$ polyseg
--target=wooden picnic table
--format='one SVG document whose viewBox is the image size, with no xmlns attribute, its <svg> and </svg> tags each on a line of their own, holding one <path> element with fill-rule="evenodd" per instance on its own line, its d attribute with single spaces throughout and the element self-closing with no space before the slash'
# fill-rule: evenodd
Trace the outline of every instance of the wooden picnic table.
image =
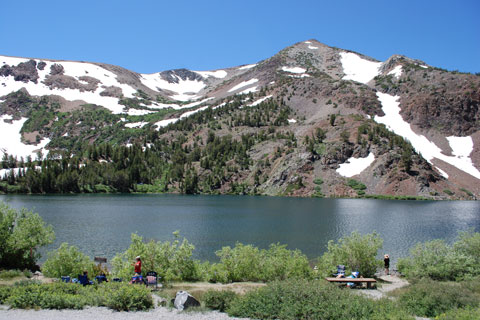
<svg viewBox="0 0 480 320">
<path fill-rule="evenodd" d="M 328 277 L 326 278 L 325 279 L 330 282 L 349 283 L 347 282 L 354 283 L 365 283 L 367 284 L 367 288 L 371 289 L 371 284 L 377 282 L 376 279 L 372 278 L 345 278 Z"/>
</svg>

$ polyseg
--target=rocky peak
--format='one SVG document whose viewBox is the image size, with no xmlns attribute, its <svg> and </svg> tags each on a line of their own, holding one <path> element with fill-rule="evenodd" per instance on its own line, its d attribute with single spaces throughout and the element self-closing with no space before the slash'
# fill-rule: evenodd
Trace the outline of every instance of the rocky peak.
<svg viewBox="0 0 480 320">
<path fill-rule="evenodd" d="M 177 69 L 165 71 L 161 72 L 160 74 L 162 78 L 170 83 L 179 83 L 179 79 L 184 81 L 188 80 L 195 81 L 202 81 L 203 77 L 197 73 L 194 72 L 187 69 L 181 68 L 183 69 Z"/>
</svg>

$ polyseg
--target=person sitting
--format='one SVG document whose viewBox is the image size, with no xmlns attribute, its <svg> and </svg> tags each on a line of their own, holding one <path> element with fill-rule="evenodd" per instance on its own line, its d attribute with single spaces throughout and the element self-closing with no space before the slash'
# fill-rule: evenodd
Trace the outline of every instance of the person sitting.
<svg viewBox="0 0 480 320">
<path fill-rule="evenodd" d="M 83 275 L 79 275 L 78 278 L 78 282 L 84 286 L 92 284 L 88 277 L 88 273 L 85 269 L 85 271 L 83 271 Z"/>
<path fill-rule="evenodd" d="M 346 277 L 347 278 L 358 278 L 359 274 L 359 272 L 357 271 L 355 271 L 351 273 L 352 274 Z M 347 285 L 347 287 L 351 288 L 355 287 L 355 284 L 351 282 L 348 282 Z"/>
</svg>

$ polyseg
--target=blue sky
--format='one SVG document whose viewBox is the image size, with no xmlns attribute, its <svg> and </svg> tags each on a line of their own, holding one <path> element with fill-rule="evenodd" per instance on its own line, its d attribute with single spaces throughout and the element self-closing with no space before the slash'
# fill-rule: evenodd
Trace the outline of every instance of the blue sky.
<svg viewBox="0 0 480 320">
<path fill-rule="evenodd" d="M 389 1 L 385 0 L 367 1 L 308 1 L 304 0 L 288 1 L 279 0 L 209 1 L 194 1 L 180 0 L 170 1 L 152 0 L 126 1 L 122 0 L 38 1 L 6 0 L 1 3 L 0 36 L 0 55 L 103 62 L 118 65 L 138 72 L 149 73 L 183 67 L 195 70 L 208 70 L 258 62 L 273 55 L 282 49 L 297 42 L 313 38 L 328 45 L 356 51 L 383 61 L 393 54 L 401 54 L 423 60 L 431 65 L 448 69 L 480 73 L 480 0 L 435 1 L 425 0 Z"/>
</svg>

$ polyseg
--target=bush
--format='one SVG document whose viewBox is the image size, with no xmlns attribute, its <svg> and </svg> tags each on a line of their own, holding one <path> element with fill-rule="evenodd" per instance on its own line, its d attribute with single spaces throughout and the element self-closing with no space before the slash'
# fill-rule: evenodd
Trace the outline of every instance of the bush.
<svg viewBox="0 0 480 320">
<path fill-rule="evenodd" d="M 68 243 L 62 243 L 58 249 L 48 254 L 48 258 L 42 266 L 42 271 L 46 277 L 60 278 L 62 276 L 76 277 L 81 274 L 82 274 L 84 270 L 88 271 L 89 275 L 93 277 L 95 264 L 90 258 L 78 250 L 78 248 L 74 246 L 69 246 Z"/>
<path fill-rule="evenodd" d="M 338 243 L 334 243 L 331 239 L 328 243 L 328 249 L 319 259 L 318 263 L 319 271 L 319 275 L 323 277 L 329 276 L 336 271 L 336 265 L 346 265 L 346 272 L 358 271 L 363 277 L 373 277 L 378 268 L 382 266 L 382 261 L 377 259 L 378 251 L 383 246 L 383 241 L 377 233 L 362 235 L 357 232 L 353 232 L 350 236 L 339 239 Z"/>
<path fill-rule="evenodd" d="M 197 280 L 198 276 L 195 262 L 192 258 L 192 253 L 195 247 L 185 239 L 180 243 L 178 232 L 174 232 L 175 240 L 172 242 L 167 241 L 163 242 L 157 242 L 153 240 L 148 242 L 144 242 L 142 237 L 136 234 L 131 234 L 131 245 L 124 253 L 118 254 L 112 259 L 112 274 L 117 277 L 127 279 L 131 277 L 134 273 L 134 268 L 132 264 L 136 256 L 141 256 L 142 262 L 142 271 L 154 271 L 166 281 Z"/>
<path fill-rule="evenodd" d="M 311 278 L 312 272 L 307 257 L 298 250 L 290 250 L 286 249 L 286 245 L 272 244 L 268 250 L 258 248 L 251 245 L 244 245 L 238 242 L 234 248 L 227 246 L 216 252 L 216 254 L 220 259 L 220 263 L 211 267 L 215 269 L 216 279 L 223 282 L 258 281 L 265 281 L 282 280 L 290 278 Z"/>
<path fill-rule="evenodd" d="M 117 311 L 134 311 L 145 310 L 150 309 L 153 305 L 153 300 L 149 289 L 141 285 L 120 285 L 112 284 L 109 288 L 108 293 L 109 293 L 106 299 L 106 306 Z"/>
<path fill-rule="evenodd" d="M 449 246 L 442 240 L 434 240 L 418 244 L 410 250 L 410 257 L 399 259 L 397 264 L 399 271 L 409 278 L 421 278 L 426 277 L 437 280 L 459 280 L 470 277 L 480 275 L 480 233 L 470 232 L 460 232 L 457 240 L 453 245 Z"/>
<path fill-rule="evenodd" d="M 403 292 L 399 294 L 399 302 L 402 307 L 419 316 L 432 317 L 438 316 L 447 311 L 459 308 L 470 307 L 478 307 L 480 304 L 480 278 L 469 280 L 471 288 L 464 283 L 446 282 L 440 282 L 427 279 L 423 279 L 411 285 Z"/>
<path fill-rule="evenodd" d="M 467 308 L 465 309 L 455 309 L 445 312 L 447 313 L 442 314 L 435 319 L 444 320 L 476 320 L 480 319 L 480 308 Z"/>
<path fill-rule="evenodd" d="M 211 309 L 216 310 L 223 312 L 230 306 L 230 304 L 237 295 L 234 291 L 227 291 L 209 290 L 203 295 L 203 299 L 206 307 Z"/>
<path fill-rule="evenodd" d="M 353 294 L 348 291 L 340 289 L 322 280 L 318 281 L 298 280 L 289 280 L 281 282 L 273 282 L 264 287 L 249 292 L 244 295 L 233 300 L 227 310 L 230 316 L 243 317 L 258 319 L 333 319 L 337 320 L 346 319 L 413 319 L 392 302 L 386 299 L 375 301 Z"/>
<path fill-rule="evenodd" d="M 4 286 L 0 286 L 0 304 L 4 304 L 7 298 L 10 296 L 12 288 L 10 287 Z"/>
<path fill-rule="evenodd" d="M 0 271 L 0 279 L 11 279 L 23 275 L 23 273 L 19 270 L 13 269 L 15 270 L 4 270 Z"/>
<path fill-rule="evenodd" d="M 11 288 L 9 292 L 5 291 L 3 295 L 8 295 L 5 301 L 13 308 L 72 309 L 81 309 L 86 306 L 106 306 L 117 311 L 146 310 L 153 306 L 153 301 L 149 289 L 143 286 L 137 286 L 128 284 L 114 283 L 105 283 L 101 285 L 83 286 L 76 284 L 58 282 L 60 283 L 42 284 L 34 282 L 30 282 Z"/>
<path fill-rule="evenodd" d="M 18 211 L 9 207 L 5 203 L 0 203 L 0 268 L 9 269 L 33 269 L 37 260 L 41 255 L 36 251 L 40 247 L 52 243 L 54 239 L 54 233 L 51 226 L 47 226 L 39 215 L 23 208 Z"/>
</svg>

